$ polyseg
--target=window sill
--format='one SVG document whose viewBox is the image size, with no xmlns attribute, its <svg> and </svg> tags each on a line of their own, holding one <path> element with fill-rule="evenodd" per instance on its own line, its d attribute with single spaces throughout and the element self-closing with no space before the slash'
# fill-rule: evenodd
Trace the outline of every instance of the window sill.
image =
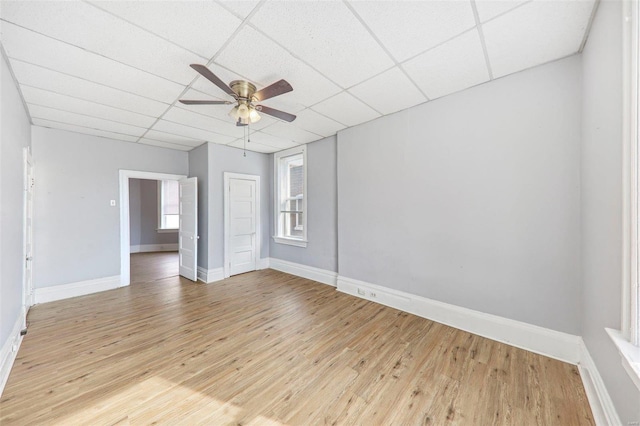
<svg viewBox="0 0 640 426">
<path fill-rule="evenodd" d="M 175 233 L 179 232 L 179 229 L 157 229 L 157 233 Z"/>
<path fill-rule="evenodd" d="M 274 236 L 272 238 L 276 243 L 289 245 L 306 248 L 307 246 L 307 242 L 306 240 L 290 238 Z"/>
<path fill-rule="evenodd" d="M 624 337 L 620 331 L 612 329 L 606 328 L 605 329 L 616 346 L 622 358 L 622 365 L 627 372 L 638 389 L 640 390 L 640 348 L 632 344 Z"/>
</svg>

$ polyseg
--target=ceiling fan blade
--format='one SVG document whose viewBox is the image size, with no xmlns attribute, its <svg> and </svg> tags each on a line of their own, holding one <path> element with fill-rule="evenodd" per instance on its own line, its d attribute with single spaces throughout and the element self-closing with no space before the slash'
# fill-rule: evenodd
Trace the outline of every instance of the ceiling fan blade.
<svg viewBox="0 0 640 426">
<path fill-rule="evenodd" d="M 228 94 L 236 98 L 237 96 L 228 85 L 219 78 L 205 66 L 200 64 L 191 64 L 190 66 L 199 73 L 217 86 Z"/>
<path fill-rule="evenodd" d="M 179 100 L 180 103 L 188 105 L 217 105 L 230 104 L 233 102 L 227 101 L 203 100 Z"/>
<path fill-rule="evenodd" d="M 296 115 L 295 115 L 282 111 L 276 109 L 261 105 L 257 105 L 256 108 L 259 111 L 272 116 L 288 122 L 292 122 L 296 119 Z"/>
<path fill-rule="evenodd" d="M 293 90 L 292 86 L 286 81 L 282 79 L 258 91 L 253 94 L 253 98 L 257 101 L 261 101 L 289 92 Z"/>
</svg>

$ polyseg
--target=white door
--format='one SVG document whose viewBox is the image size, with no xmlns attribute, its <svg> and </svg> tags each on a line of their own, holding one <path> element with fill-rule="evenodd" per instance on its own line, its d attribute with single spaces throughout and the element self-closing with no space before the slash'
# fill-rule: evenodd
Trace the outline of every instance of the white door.
<svg viewBox="0 0 640 426">
<path fill-rule="evenodd" d="M 258 212 L 256 207 L 257 183 L 256 179 L 229 178 L 228 195 L 228 217 L 229 223 L 228 230 L 229 234 L 227 240 L 229 245 L 228 249 L 229 275 L 234 275 L 256 270 L 256 256 Z"/>
<path fill-rule="evenodd" d="M 193 178 L 183 179 L 179 181 L 179 271 L 180 275 L 193 281 L 197 281 L 197 244 L 198 240 L 197 229 L 197 178 Z"/>
<path fill-rule="evenodd" d="M 25 315 L 24 324 L 26 329 L 26 314 L 30 306 L 33 305 L 32 256 L 33 258 L 33 194 L 34 184 L 33 165 L 31 155 L 29 148 L 24 148 L 24 227 L 23 232 L 24 240 L 23 244 L 25 258 L 23 280 L 23 311 Z"/>
</svg>

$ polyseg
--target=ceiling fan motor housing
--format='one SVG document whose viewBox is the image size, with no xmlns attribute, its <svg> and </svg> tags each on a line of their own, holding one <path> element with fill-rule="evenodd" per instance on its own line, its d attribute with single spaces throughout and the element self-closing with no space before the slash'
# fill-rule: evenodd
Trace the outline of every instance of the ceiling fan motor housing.
<svg viewBox="0 0 640 426">
<path fill-rule="evenodd" d="M 256 86 L 248 81 L 240 80 L 234 80 L 229 85 L 235 94 L 236 93 L 239 99 L 243 99 L 251 102 L 253 95 L 256 91 Z"/>
</svg>

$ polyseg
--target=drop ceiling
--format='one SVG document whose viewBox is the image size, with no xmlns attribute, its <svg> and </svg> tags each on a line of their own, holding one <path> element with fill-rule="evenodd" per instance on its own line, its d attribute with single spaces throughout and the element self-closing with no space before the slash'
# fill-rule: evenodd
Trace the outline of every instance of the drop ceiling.
<svg viewBox="0 0 640 426">
<path fill-rule="evenodd" d="M 292 124 L 264 115 L 252 128 L 250 150 L 269 153 L 327 137 L 344 128 L 353 126 L 519 71 L 579 52 L 585 41 L 596 0 L 574 0 L 316 1 L 1 1 L 1 42 L 34 125 L 67 130 L 117 140 L 188 151 L 206 141 L 242 148 L 244 128 L 236 127 L 228 115 L 229 105 L 190 106 L 177 103 L 178 99 L 226 99 L 224 93 L 188 66 L 193 63 L 205 64 L 225 82 L 237 79 L 250 80 L 260 88 L 284 77 L 295 90 L 263 103 L 299 116 Z"/>
</svg>

